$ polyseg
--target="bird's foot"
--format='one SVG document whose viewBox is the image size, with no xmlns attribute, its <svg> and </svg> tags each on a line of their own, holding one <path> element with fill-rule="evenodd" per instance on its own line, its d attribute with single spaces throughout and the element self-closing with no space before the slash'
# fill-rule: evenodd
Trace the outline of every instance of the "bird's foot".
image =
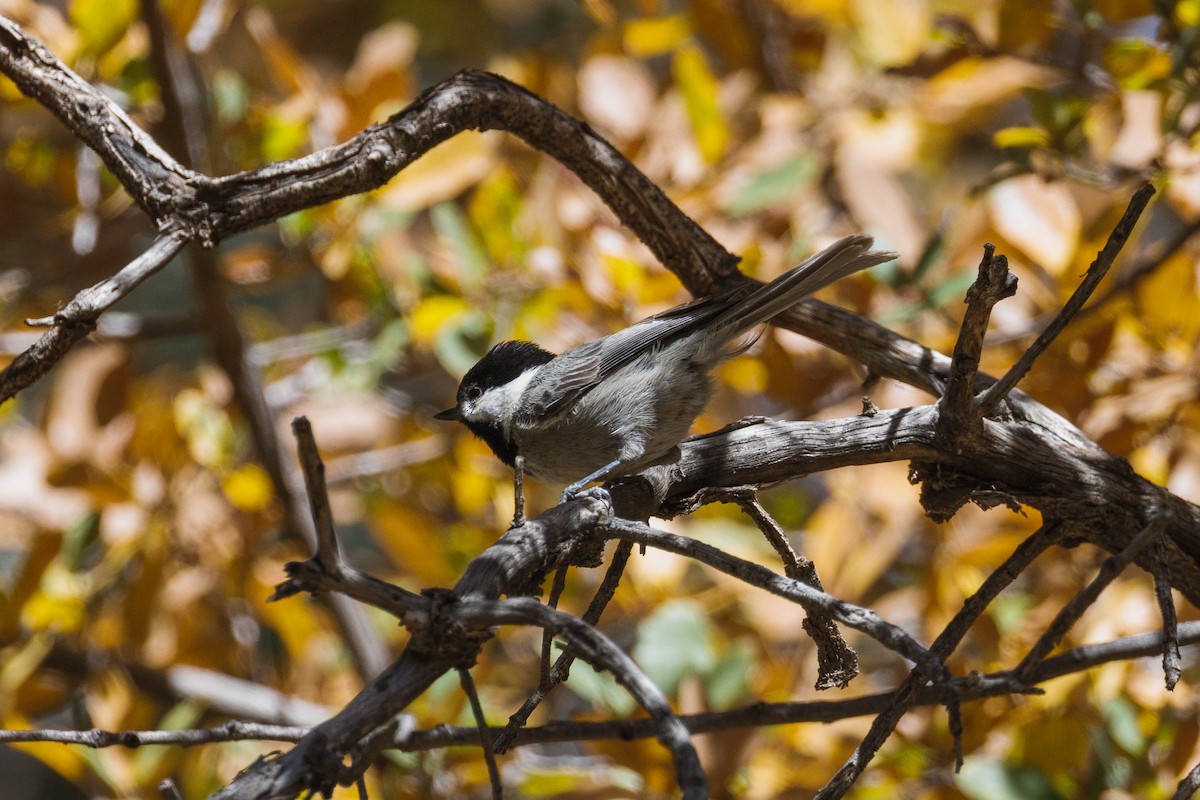
<svg viewBox="0 0 1200 800">
<path fill-rule="evenodd" d="M 611 495 L 608 489 L 602 486 L 598 486 L 587 489 L 580 487 L 571 486 L 564 491 L 560 500 L 560 504 L 569 502 L 573 500 L 580 499 L 599 500 L 607 506 L 611 507 L 612 503 Z"/>
</svg>

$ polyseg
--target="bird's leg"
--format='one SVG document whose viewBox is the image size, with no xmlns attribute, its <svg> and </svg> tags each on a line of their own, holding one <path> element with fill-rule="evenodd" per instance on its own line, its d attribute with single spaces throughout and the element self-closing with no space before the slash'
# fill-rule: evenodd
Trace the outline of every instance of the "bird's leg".
<svg viewBox="0 0 1200 800">
<path fill-rule="evenodd" d="M 560 503 L 564 503 L 573 499 L 580 494 L 584 487 L 593 482 L 601 480 L 607 476 L 625 463 L 623 459 L 617 459 L 568 486 L 564 491 L 561 498 Z"/>
<path fill-rule="evenodd" d="M 516 528 L 522 527 L 525 523 L 524 506 L 523 480 L 524 472 L 524 458 L 520 455 L 516 455 L 514 461 L 514 516 L 511 527 Z"/>
</svg>

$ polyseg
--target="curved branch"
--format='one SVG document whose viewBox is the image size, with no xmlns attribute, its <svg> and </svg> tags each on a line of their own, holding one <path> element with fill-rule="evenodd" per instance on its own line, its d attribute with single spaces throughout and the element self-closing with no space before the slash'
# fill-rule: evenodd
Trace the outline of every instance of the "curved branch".
<svg viewBox="0 0 1200 800">
<path fill-rule="evenodd" d="M 731 555 L 700 541 L 654 529 L 646 525 L 617 518 L 608 518 L 602 522 L 598 532 L 602 535 L 677 554 L 707 565 L 747 583 L 799 604 L 808 610 L 824 611 L 849 627 L 860 631 L 917 665 L 928 675 L 937 681 L 948 675 L 941 661 L 903 630 L 883 620 L 873 611 L 838 599 L 802 581 L 781 576 L 764 567 Z"/>
<path fill-rule="evenodd" d="M 170 156 L 115 103 L 56 58 L 45 45 L 27 34 L 13 21 L 0 15 L 0 71 L 12 79 L 20 90 L 55 114 L 72 133 L 96 153 L 136 201 L 160 225 L 178 208 L 190 201 L 188 185 L 197 176 Z"/>
<path fill-rule="evenodd" d="M 541 627 L 566 639 L 574 654 L 594 667 L 608 670 L 648 713 L 654 723 L 656 737 L 671 752 L 676 768 L 676 778 L 685 798 L 707 798 L 707 784 L 688 730 L 671 710 L 663 694 L 628 655 L 597 629 L 582 620 L 529 598 L 516 598 L 502 601 L 464 601 L 455 608 L 456 617 L 469 626 L 526 625 Z"/>
<path fill-rule="evenodd" d="M 312 728 L 231 722 L 219 727 L 168 731 L 40 730 L 0 730 L 0 742 L 62 742 L 97 748 L 154 744 L 185 747 L 245 739 L 295 742 L 310 732 Z M 677 717 L 693 735 L 733 729 L 816 722 L 826 723 L 880 713 L 894 700 L 895 690 L 841 700 L 758 703 L 725 711 L 681 715 Z M 1133 635 L 1102 643 L 1081 646 L 1040 662 L 1029 673 L 1030 682 L 1037 684 L 1116 661 L 1126 661 L 1161 654 L 1165 642 L 1161 631 Z M 513 747 L 552 743 L 650 738 L 657 735 L 656 721 L 650 719 L 602 721 L 557 721 L 519 730 L 514 737 Z M 1006 671 L 981 676 L 967 684 L 925 686 L 917 691 L 913 706 L 940 705 L 953 695 L 963 701 L 1009 694 L 1013 690 Z M 398 749 L 409 752 L 479 744 L 478 728 L 441 725 L 427 730 L 413 730 L 393 745 Z M 1200 642 L 1200 620 L 1179 625 L 1179 645 L 1186 648 Z M 493 725 L 487 730 L 493 738 L 505 730 Z"/>
</svg>

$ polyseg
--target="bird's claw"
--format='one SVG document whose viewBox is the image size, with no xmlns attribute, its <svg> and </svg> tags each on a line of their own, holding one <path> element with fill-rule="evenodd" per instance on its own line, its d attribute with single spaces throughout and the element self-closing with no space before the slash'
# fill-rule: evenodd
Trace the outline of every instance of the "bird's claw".
<svg viewBox="0 0 1200 800">
<path fill-rule="evenodd" d="M 569 487 L 561 496 L 560 505 L 578 499 L 591 499 L 598 500 L 606 505 L 611 507 L 612 503 L 611 495 L 608 489 L 602 486 L 597 486 L 587 489 L 574 489 Z"/>
</svg>

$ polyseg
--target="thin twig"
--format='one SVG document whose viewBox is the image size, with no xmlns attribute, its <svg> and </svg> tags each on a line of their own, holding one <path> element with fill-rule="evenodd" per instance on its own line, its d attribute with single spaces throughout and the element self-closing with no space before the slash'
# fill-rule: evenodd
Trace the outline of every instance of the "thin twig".
<svg viewBox="0 0 1200 800">
<path fill-rule="evenodd" d="M 285 726 L 243 722 L 232 720 L 217 727 L 180 730 L 109 731 L 96 728 L 85 730 L 0 730 L 0 743 L 8 744 L 26 742 L 53 742 L 77 745 L 97 749 L 113 747 L 137 748 L 152 745 L 169 745 L 184 748 L 216 743 L 246 740 L 296 742 L 312 729 L 307 726 Z"/>
<path fill-rule="evenodd" d="M 551 668 L 548 680 L 529 696 L 518 711 L 511 715 L 509 721 L 494 743 L 495 751 L 502 754 L 511 746 L 513 740 L 548 693 L 567 679 L 574 657 L 570 652 L 563 652 Z M 615 550 L 609 568 L 582 618 L 585 623 L 595 625 L 615 593 L 632 551 L 632 542 L 619 542 Z"/>
<path fill-rule="evenodd" d="M 936 638 L 930 649 L 931 656 L 943 661 L 950 656 L 972 626 L 1001 591 L 1009 585 L 1043 552 L 1059 539 L 1060 525 L 1053 523 L 1045 525 L 1018 546 L 1011 556 L 1004 561 L 964 603 L 962 608 Z M 904 715 L 916 702 L 928 677 L 917 667 L 892 695 L 886 706 L 875 719 L 868 733 L 852 755 L 816 796 L 820 800 L 834 800 L 845 796 Z M 1029 677 L 1024 675 L 1021 680 L 1027 684 Z"/>
<path fill-rule="evenodd" d="M 468 668 L 458 668 L 460 684 L 468 699 L 478 730 L 482 750 L 491 784 L 493 800 L 501 800 L 503 793 L 501 779 L 492 745 L 492 738 L 489 732 L 489 727 L 478 696 L 473 679 Z"/>
<path fill-rule="evenodd" d="M 26 321 L 31 325 L 51 327 L 36 342 L 21 353 L 0 372 L 0 403 L 7 401 L 48 372 L 76 343 L 88 335 L 95 327 L 98 316 L 151 275 L 160 270 L 179 252 L 187 241 L 187 233 L 181 229 L 172 227 L 160 234 L 149 248 L 114 275 L 80 292 L 58 313 L 47 318 Z"/>
<path fill-rule="evenodd" d="M 325 467 L 321 459 L 310 423 L 305 416 L 296 416 L 292 422 L 292 430 L 295 437 L 311 513 L 316 531 L 316 550 L 315 557 L 321 561 L 324 568 L 337 575 L 345 565 L 334 524 L 325 482 Z"/>
<path fill-rule="evenodd" d="M 704 543 L 686 537 L 660 531 L 643 524 L 615 518 L 606 518 L 599 531 L 603 535 L 679 554 L 731 575 L 744 582 L 795 602 L 807 609 L 824 610 L 842 623 L 871 637 L 887 648 L 920 666 L 925 673 L 940 681 L 948 675 L 940 660 L 902 629 L 883 620 L 873 611 L 835 598 L 803 582 L 779 575 L 764 567 L 731 555 Z"/>
<path fill-rule="evenodd" d="M 333 589 L 342 602 L 351 597 L 387 611 L 401 619 L 405 613 L 425 610 L 428 602 L 416 594 L 353 569 L 344 560 L 334 524 L 324 477 L 324 468 L 308 418 L 297 416 L 292 423 L 314 530 L 315 550 L 313 558 L 305 562 L 291 562 L 285 566 L 289 579 L 277 586 L 269 600 L 279 600 L 303 591 L 316 593 L 324 589 Z"/>
<path fill-rule="evenodd" d="M 1168 691 L 1173 690 L 1180 677 L 1181 671 L 1181 660 L 1178 637 L 1178 622 L 1170 582 L 1170 568 L 1165 539 L 1160 536 L 1155 541 L 1153 546 L 1154 566 L 1152 572 L 1156 596 L 1163 622 L 1164 647 L 1162 656 L 1165 684 Z"/>
<path fill-rule="evenodd" d="M 219 270 L 214 249 L 194 244 L 189 255 L 192 282 L 201 312 L 202 327 L 216 360 L 231 382 L 237 404 L 245 413 L 258 457 L 270 477 L 275 493 L 285 508 L 291 532 L 311 548 L 320 548 L 302 486 L 296 483 L 285 446 L 278 436 L 275 416 L 265 396 L 261 376 L 250 355 L 250 347 L 232 307 L 226 279 Z M 209 169 L 210 129 L 204 90 L 186 61 L 188 57 L 160 12 L 157 0 L 141 0 L 141 13 L 151 38 L 150 56 L 165 107 L 163 139 L 187 169 Z M 321 599 L 333 611 L 361 678 L 367 681 L 383 670 L 391 658 L 381 638 L 357 606 L 338 594 Z M 211 245 L 206 234 L 198 238 Z"/>
<path fill-rule="evenodd" d="M 948 721 L 948 730 L 953 740 L 953 753 L 956 773 L 960 771 L 964 762 L 963 739 L 963 728 L 961 704 L 958 698 L 954 698 L 945 703 Z"/>
<path fill-rule="evenodd" d="M 1196 764 L 1189 772 L 1179 784 L 1175 792 L 1172 796 L 1171 800 L 1191 800 L 1200 789 L 1200 764 Z"/>
<path fill-rule="evenodd" d="M 1001 300 L 1016 294 L 1017 280 L 1008 269 L 1007 257 L 1001 255 L 997 256 L 993 244 L 984 244 L 984 254 L 978 269 L 977 277 L 966 294 L 967 307 L 952 354 L 950 370 L 945 392 L 940 403 L 947 434 L 954 437 L 968 434 L 979 421 L 975 402 L 975 386 L 985 336 L 993 307 Z"/>
<path fill-rule="evenodd" d="M 736 504 L 756 525 L 782 560 L 786 577 L 801 581 L 823 592 L 823 587 L 815 566 L 811 560 L 796 553 L 782 528 L 761 503 L 754 487 L 710 487 L 681 502 L 681 507 L 692 508 L 710 502 L 727 502 Z M 814 688 L 821 690 L 833 687 L 845 687 L 858 673 L 858 655 L 845 641 L 833 617 L 820 609 L 806 610 L 803 628 L 817 647 L 818 673 Z"/>
<path fill-rule="evenodd" d="M 523 456 L 518 454 L 514 459 L 514 514 L 511 527 L 521 527 L 525 521 L 525 508 L 524 485 L 525 461 Z"/>
<path fill-rule="evenodd" d="M 308 727 L 270 726 L 231 722 L 216 728 L 109 732 L 93 730 L 0 730 L 0 743 L 57 742 L 95 748 L 138 747 L 149 744 L 189 747 L 215 743 L 249 740 L 296 742 L 312 729 Z M 879 713 L 891 703 L 897 692 L 889 691 L 844 700 L 773 703 L 758 703 L 725 711 L 681 715 L 679 719 L 693 735 L 727 730 L 800 723 L 826 723 Z M 1133 660 L 1162 653 L 1163 639 L 1161 630 L 1075 648 L 1041 662 L 1030 672 L 1034 685 L 1109 663 Z M 600 740 L 629 740 L 656 736 L 655 722 L 645 718 L 613 721 L 564 721 L 520 730 L 512 746 Z M 409 753 L 447 747 L 479 745 L 478 728 L 440 725 L 426 730 L 411 730 L 412 715 L 401 714 L 407 725 L 401 731 L 394 726 L 365 741 L 380 742 L 375 754 L 389 747 Z M 941 705 L 952 697 L 964 702 L 1012 693 L 1014 685 L 1005 679 L 1008 672 L 997 672 L 949 685 L 927 685 L 918 690 L 912 705 Z M 1179 644 L 1184 648 L 1200 643 L 1200 620 L 1179 625 Z M 505 730 L 494 726 L 488 732 L 498 738 Z"/>
<path fill-rule="evenodd" d="M 1122 551 L 1105 560 L 1095 578 L 1064 606 L 1012 673 L 1022 680 L 1026 680 L 1030 669 L 1048 655 L 1083 613 L 1092 606 L 1099 595 L 1124 569 L 1143 550 L 1161 535 L 1167 524 L 1169 518 L 1167 514 L 1157 509 L 1152 512 L 1150 520 Z"/>
<path fill-rule="evenodd" d="M 500 601 L 464 600 L 455 605 L 455 614 L 459 621 L 471 628 L 491 627 L 497 625 L 533 625 L 550 629 L 566 640 L 575 653 L 596 668 L 610 671 L 614 677 L 637 701 L 656 723 L 658 740 L 670 751 L 676 770 L 676 779 L 686 800 L 699 800 L 708 796 L 706 779 L 688 732 L 670 708 L 663 694 L 626 653 L 595 627 L 562 611 L 550 608 L 532 598 L 522 597 Z"/>
<path fill-rule="evenodd" d="M 550 688 L 551 654 L 553 637 L 549 630 L 543 630 L 540 657 L 540 665 L 539 690 L 546 694 Z M 564 563 L 555 572 L 551 590 L 547 599 L 547 605 L 551 608 L 557 608 L 558 602 L 564 590 L 568 571 L 570 565 Z"/>
<path fill-rule="evenodd" d="M 978 408 L 985 417 L 1026 374 L 1036 360 L 1063 330 L 1095 290 L 1119 254 L 1155 190 L 1152 185 L 1146 184 L 1135 192 L 1124 214 L 1110 235 L 1104 246 L 1090 266 L 1084 279 L 1060 312 L 1001 379 L 987 389 L 979 399 Z"/>
</svg>

